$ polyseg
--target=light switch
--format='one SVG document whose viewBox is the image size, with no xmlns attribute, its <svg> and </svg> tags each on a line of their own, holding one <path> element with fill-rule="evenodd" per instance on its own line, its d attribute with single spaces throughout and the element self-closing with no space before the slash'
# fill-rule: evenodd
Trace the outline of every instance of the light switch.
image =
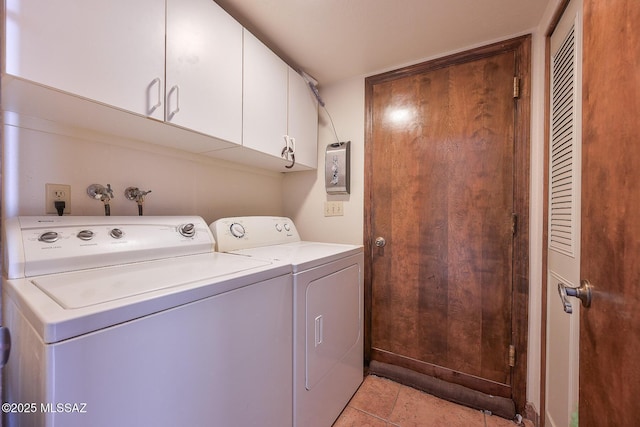
<svg viewBox="0 0 640 427">
<path fill-rule="evenodd" d="M 325 217 L 332 216 L 342 216 L 344 215 L 343 206 L 343 202 L 341 201 L 326 201 L 325 204 L 324 209 L 324 213 Z"/>
</svg>

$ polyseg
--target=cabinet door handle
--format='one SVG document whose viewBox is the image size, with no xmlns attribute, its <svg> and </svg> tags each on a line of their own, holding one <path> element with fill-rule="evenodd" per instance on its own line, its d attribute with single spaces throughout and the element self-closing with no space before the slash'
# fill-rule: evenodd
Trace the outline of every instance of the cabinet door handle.
<svg viewBox="0 0 640 427">
<path fill-rule="evenodd" d="M 168 115 L 168 120 L 171 120 L 180 110 L 180 90 L 179 85 L 174 85 L 169 92 L 169 93 L 168 97 L 170 97 L 172 93 L 174 93 L 175 91 L 176 106 Z"/>
<path fill-rule="evenodd" d="M 157 96 L 156 100 L 157 100 L 156 104 L 155 104 L 150 107 L 148 115 L 152 115 L 154 111 L 162 105 L 161 81 L 159 77 L 157 77 L 153 79 L 149 86 L 149 90 L 150 89 L 154 86 L 152 85 L 157 85 Z"/>
<path fill-rule="evenodd" d="M 285 165 L 285 168 L 290 169 L 294 167 L 295 163 L 295 153 L 296 149 L 295 144 L 295 138 L 291 137 L 288 137 L 288 138 L 290 142 L 289 150 L 291 159 L 291 164 L 289 165 Z"/>
<path fill-rule="evenodd" d="M 293 153 L 292 152 L 290 156 L 291 158 L 291 163 L 289 165 L 285 165 L 285 168 L 290 169 L 294 167 L 295 165 L 296 160 L 295 159 L 295 154 Z"/>
<path fill-rule="evenodd" d="M 288 135 L 283 135 L 285 145 L 281 153 L 281 156 L 286 159 L 288 159 L 289 155 L 289 154 L 291 151 L 289 137 Z"/>
<path fill-rule="evenodd" d="M 284 135 L 285 145 L 281 153 L 281 157 L 282 157 L 286 160 L 290 160 L 291 164 L 285 166 L 285 168 L 290 169 L 294 167 L 295 163 L 295 139 L 288 136 L 289 135 Z"/>
</svg>

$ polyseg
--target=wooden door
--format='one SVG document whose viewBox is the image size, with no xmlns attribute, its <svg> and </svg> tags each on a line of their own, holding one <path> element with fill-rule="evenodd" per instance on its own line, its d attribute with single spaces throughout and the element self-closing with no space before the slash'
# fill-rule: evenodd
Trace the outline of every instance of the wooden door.
<svg viewBox="0 0 640 427">
<path fill-rule="evenodd" d="M 369 338 L 370 359 L 401 366 L 498 396 L 512 397 L 512 368 L 509 354 L 518 333 L 514 328 L 514 318 L 526 313 L 514 309 L 514 279 L 522 267 L 515 262 L 517 256 L 514 235 L 522 203 L 518 196 L 524 187 L 516 171 L 522 147 L 516 148 L 519 100 L 514 97 L 514 80 L 521 57 L 515 49 L 498 49 L 456 60 L 452 63 L 440 62 L 434 67 L 415 67 L 404 73 L 393 73 L 366 80 L 369 114 L 367 148 L 369 205 L 365 222 L 370 224 L 369 243 L 380 237 L 386 241 L 383 247 L 369 248 L 371 259 Z"/>
<path fill-rule="evenodd" d="M 580 427 L 637 426 L 640 419 L 640 362 L 640 219 L 640 112 L 640 35 L 636 27 L 640 20 L 640 3 L 636 0 L 584 0 L 583 123 L 582 238 L 581 277 L 590 281 L 594 292 L 591 307 L 581 311 L 579 417 Z"/>
</svg>

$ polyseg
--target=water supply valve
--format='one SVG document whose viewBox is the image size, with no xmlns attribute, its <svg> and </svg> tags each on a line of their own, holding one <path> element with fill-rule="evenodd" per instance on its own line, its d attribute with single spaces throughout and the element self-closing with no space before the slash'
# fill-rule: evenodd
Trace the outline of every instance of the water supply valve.
<svg viewBox="0 0 640 427">
<path fill-rule="evenodd" d="M 124 192 L 125 196 L 128 200 L 131 200 L 136 202 L 138 206 L 138 215 L 141 216 L 143 215 L 143 207 L 144 197 L 151 192 L 151 190 L 145 191 L 141 190 L 137 187 L 127 187 Z"/>
<path fill-rule="evenodd" d="M 114 197 L 112 188 L 108 183 L 106 187 L 100 184 L 91 184 L 87 189 L 87 193 L 91 198 L 102 201 L 104 203 L 105 211 L 105 216 L 110 216 L 110 206 L 109 201 Z"/>
</svg>

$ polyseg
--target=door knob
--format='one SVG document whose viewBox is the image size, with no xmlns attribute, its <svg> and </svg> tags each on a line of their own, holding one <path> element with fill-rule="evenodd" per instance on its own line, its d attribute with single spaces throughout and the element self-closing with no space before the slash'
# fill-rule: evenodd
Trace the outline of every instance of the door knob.
<svg viewBox="0 0 640 427">
<path fill-rule="evenodd" d="M 590 307 L 592 296 L 591 286 L 589 280 L 581 280 L 581 286 L 577 288 L 567 286 L 562 283 L 558 283 L 558 290 L 563 306 L 565 312 L 569 314 L 573 312 L 571 303 L 568 299 L 569 296 L 579 298 L 584 307 Z"/>
<path fill-rule="evenodd" d="M 377 237 L 375 240 L 375 246 L 378 247 L 384 247 L 386 244 L 386 240 L 382 237 Z"/>
</svg>

